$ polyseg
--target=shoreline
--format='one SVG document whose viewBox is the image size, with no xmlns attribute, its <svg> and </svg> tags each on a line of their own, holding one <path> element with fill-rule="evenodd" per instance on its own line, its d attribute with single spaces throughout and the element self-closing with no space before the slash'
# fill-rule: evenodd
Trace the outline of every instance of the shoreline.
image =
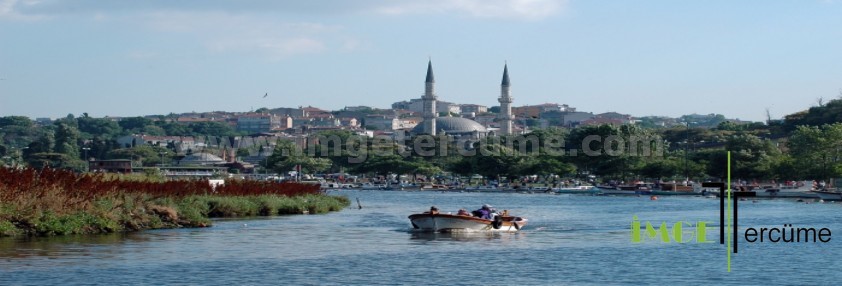
<svg viewBox="0 0 842 286">
<path fill-rule="evenodd" d="M 48 210 L 26 213 L 8 213 L 15 207 L 0 202 L 0 237 L 39 237 L 69 235 L 82 235 L 132 232 L 155 229 L 212 227 L 212 218 L 266 217 L 301 214 L 321 214 L 340 210 L 350 205 L 350 201 L 345 197 L 319 194 L 288 197 L 273 195 L 241 196 L 224 196 L 206 195 L 188 196 L 181 198 L 153 198 L 148 196 L 127 194 L 121 197 L 96 200 L 94 211 L 79 211 L 61 214 Z"/>
</svg>

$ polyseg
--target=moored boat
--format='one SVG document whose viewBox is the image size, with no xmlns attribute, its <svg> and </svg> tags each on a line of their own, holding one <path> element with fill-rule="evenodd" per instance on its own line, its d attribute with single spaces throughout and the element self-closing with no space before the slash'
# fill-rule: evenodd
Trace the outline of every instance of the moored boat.
<svg viewBox="0 0 842 286">
<path fill-rule="evenodd" d="M 827 201 L 838 201 L 842 200 L 842 192 L 837 191 L 825 190 L 814 190 L 809 192 L 810 193 L 814 194 L 820 198 L 821 199 Z"/>
<path fill-rule="evenodd" d="M 500 215 L 495 216 L 494 219 L 485 219 L 473 216 L 436 213 L 422 213 L 420 214 L 413 214 L 408 217 L 414 229 L 427 232 L 474 232 L 479 231 L 502 232 L 514 232 L 518 231 L 527 224 L 527 219 L 521 217 Z"/>
<path fill-rule="evenodd" d="M 585 185 L 586 186 L 567 187 L 553 188 L 552 191 L 553 191 L 560 194 L 594 194 L 602 192 L 597 188 L 593 186 Z"/>
<path fill-rule="evenodd" d="M 651 188 L 650 184 L 641 183 L 637 183 L 633 185 L 612 186 L 597 186 L 600 192 L 605 195 L 651 195 Z"/>
<path fill-rule="evenodd" d="M 769 187 L 757 189 L 754 189 L 755 195 L 758 197 L 800 198 L 821 198 L 818 194 L 811 192 L 814 188 L 812 181 L 802 181 L 804 182 L 799 182 L 791 186 Z"/>
</svg>

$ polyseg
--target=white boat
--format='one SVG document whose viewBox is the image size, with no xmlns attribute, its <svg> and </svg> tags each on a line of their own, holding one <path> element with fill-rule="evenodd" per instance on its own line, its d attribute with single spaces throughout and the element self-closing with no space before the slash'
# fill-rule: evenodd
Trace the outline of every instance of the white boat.
<svg viewBox="0 0 842 286">
<path fill-rule="evenodd" d="M 360 189 L 365 190 L 382 190 L 386 189 L 387 186 L 382 184 L 375 184 L 369 183 L 365 183 L 360 186 Z"/>
<path fill-rule="evenodd" d="M 591 194 L 600 193 L 600 190 L 593 186 L 587 185 L 582 185 L 584 186 L 569 187 L 565 187 L 553 188 L 552 191 L 553 191 L 560 194 Z"/>
<path fill-rule="evenodd" d="M 821 196 L 814 192 L 810 192 L 814 190 L 812 181 L 803 181 L 791 186 L 772 187 L 754 190 L 756 197 L 786 198 L 821 198 Z"/>
<path fill-rule="evenodd" d="M 484 231 L 493 232 L 517 232 L 527 224 L 527 219 L 520 217 L 498 215 L 492 220 L 471 216 L 462 215 L 421 213 L 422 214 L 413 214 L 408 217 L 414 229 L 426 232 L 480 232 Z"/>
<path fill-rule="evenodd" d="M 476 191 L 480 192 L 487 191 L 500 191 L 501 189 L 495 186 L 469 186 L 464 188 L 465 191 Z"/>
</svg>

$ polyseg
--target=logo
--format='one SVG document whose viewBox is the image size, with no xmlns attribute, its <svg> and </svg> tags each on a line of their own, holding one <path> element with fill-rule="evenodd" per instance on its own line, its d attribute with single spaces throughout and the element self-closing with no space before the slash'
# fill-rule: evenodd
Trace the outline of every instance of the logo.
<svg viewBox="0 0 842 286">
<path fill-rule="evenodd" d="M 679 221 L 673 224 L 672 232 L 669 230 L 666 222 L 662 222 L 659 228 L 656 230 L 651 223 L 647 221 L 645 225 L 645 235 L 650 239 L 660 239 L 661 242 L 665 243 L 669 243 L 673 241 L 679 243 L 687 243 L 693 241 L 694 237 L 697 243 L 710 243 L 706 236 L 707 231 L 706 231 L 708 222 L 702 221 L 696 222 L 694 229 L 685 229 L 684 226 L 693 227 L 693 225 L 683 221 Z M 633 243 L 639 243 L 643 242 L 643 237 L 641 231 L 641 223 L 636 216 L 633 216 L 631 227 L 631 238 Z M 671 232 L 673 236 L 669 236 Z"/>
<path fill-rule="evenodd" d="M 727 252 L 727 271 L 731 273 L 731 253 L 738 254 L 739 233 L 738 229 L 739 223 L 739 200 L 749 197 L 757 197 L 754 191 L 735 192 L 725 186 L 730 186 L 730 152 L 727 154 L 727 182 L 703 183 L 702 188 L 719 188 L 719 243 L 726 246 Z M 825 243 L 831 241 L 831 231 L 827 228 L 795 227 L 791 224 L 785 222 L 782 228 L 772 227 L 753 228 L 753 227 L 746 228 L 743 234 L 746 243 L 783 243 L 818 242 Z M 694 236 L 697 243 L 704 243 L 713 242 L 706 239 L 706 233 L 708 222 L 702 221 L 696 222 L 695 231 L 685 231 L 683 227 L 692 225 L 683 221 L 679 221 L 674 224 L 671 232 L 667 227 L 667 223 L 663 221 L 657 229 L 648 221 L 645 225 L 645 232 L 641 234 L 641 222 L 634 215 L 631 226 L 631 239 L 633 243 L 639 243 L 643 241 L 644 236 L 651 240 L 656 240 L 660 238 L 660 242 L 667 243 L 673 242 L 684 243 L 691 242 Z"/>
</svg>

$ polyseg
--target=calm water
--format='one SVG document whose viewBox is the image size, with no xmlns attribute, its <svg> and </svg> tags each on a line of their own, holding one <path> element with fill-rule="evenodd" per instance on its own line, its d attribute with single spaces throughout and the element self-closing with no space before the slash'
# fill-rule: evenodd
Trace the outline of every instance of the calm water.
<svg viewBox="0 0 842 286">
<path fill-rule="evenodd" d="M 55 284 L 280 284 L 288 285 L 327 284 L 442 284 L 544 285 L 575 284 L 838 284 L 842 279 L 842 246 L 842 203 L 809 204 L 779 200 L 740 203 L 740 226 L 745 227 L 781 227 L 785 222 L 797 226 L 830 228 L 835 234 L 829 243 L 740 243 L 740 252 L 733 257 L 732 273 L 726 273 L 726 249 L 720 244 L 630 243 L 629 228 L 633 214 L 647 221 L 707 220 L 718 223 L 718 200 L 698 197 L 663 197 L 656 202 L 644 197 L 602 197 L 537 194 L 489 194 L 467 193 L 343 191 L 334 193 L 361 199 L 364 209 L 351 208 L 333 214 L 216 221 L 213 228 L 160 230 L 120 235 L 68 237 L 27 240 L 0 239 L 0 285 Z M 478 208 L 483 202 L 529 218 L 530 224 L 522 232 L 513 234 L 437 235 L 412 233 L 406 215 L 437 205 L 444 212 Z M 708 238 L 718 240 L 718 229 L 712 228 Z"/>
</svg>

